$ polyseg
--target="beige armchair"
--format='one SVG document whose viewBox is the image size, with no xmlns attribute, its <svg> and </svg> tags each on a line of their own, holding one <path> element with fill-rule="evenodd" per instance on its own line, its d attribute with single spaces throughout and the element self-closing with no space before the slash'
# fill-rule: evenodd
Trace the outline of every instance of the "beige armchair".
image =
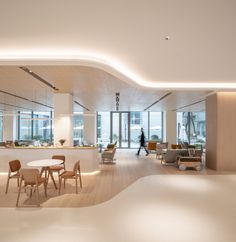
<svg viewBox="0 0 236 242">
<path fill-rule="evenodd" d="M 188 156 L 188 150 L 186 149 L 168 149 L 165 154 L 162 154 L 162 156 L 161 163 L 163 164 L 172 163 L 176 164 L 178 156 Z"/>
<path fill-rule="evenodd" d="M 102 154 L 101 153 L 102 163 L 105 163 L 105 161 L 109 161 L 111 163 L 115 163 L 114 160 L 115 153 L 116 151 L 116 147 L 113 148 L 104 150 Z"/>
</svg>

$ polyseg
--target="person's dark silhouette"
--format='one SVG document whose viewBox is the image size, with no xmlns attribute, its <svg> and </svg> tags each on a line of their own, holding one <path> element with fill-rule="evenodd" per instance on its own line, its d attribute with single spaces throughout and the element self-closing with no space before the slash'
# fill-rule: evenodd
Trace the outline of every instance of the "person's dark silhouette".
<svg viewBox="0 0 236 242">
<path fill-rule="evenodd" d="M 149 153 L 147 149 L 146 150 L 145 141 L 145 137 L 144 132 L 142 127 L 141 129 L 140 144 L 139 150 L 138 151 L 136 155 L 139 155 L 140 153 L 141 148 L 143 147 L 146 152 L 146 155 L 150 154 Z"/>
</svg>

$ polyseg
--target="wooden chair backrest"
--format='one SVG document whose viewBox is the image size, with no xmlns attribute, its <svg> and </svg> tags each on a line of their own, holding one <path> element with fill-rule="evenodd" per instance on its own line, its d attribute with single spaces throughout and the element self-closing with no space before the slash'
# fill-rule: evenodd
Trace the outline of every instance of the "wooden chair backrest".
<svg viewBox="0 0 236 242">
<path fill-rule="evenodd" d="M 20 173 L 22 178 L 26 184 L 35 184 L 37 183 L 37 179 L 39 176 L 39 170 L 37 169 L 21 169 Z"/>
<path fill-rule="evenodd" d="M 80 171 L 80 161 L 77 161 L 74 165 L 73 170 L 74 174 L 77 174 L 77 171 Z"/>
<path fill-rule="evenodd" d="M 15 172 L 20 170 L 21 168 L 21 164 L 19 160 L 13 160 L 9 162 L 9 165 L 11 172 Z"/>
<path fill-rule="evenodd" d="M 53 154 L 52 159 L 58 159 L 63 161 L 64 164 L 65 160 L 65 156 L 63 155 L 54 155 Z"/>
</svg>

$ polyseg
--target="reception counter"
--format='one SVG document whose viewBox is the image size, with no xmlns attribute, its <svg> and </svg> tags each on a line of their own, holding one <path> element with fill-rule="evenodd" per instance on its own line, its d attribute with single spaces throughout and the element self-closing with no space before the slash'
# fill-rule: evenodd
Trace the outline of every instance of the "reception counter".
<svg viewBox="0 0 236 242">
<path fill-rule="evenodd" d="M 65 155 L 66 159 L 66 169 L 70 170 L 73 169 L 73 166 L 76 161 L 80 160 L 81 164 L 81 172 L 93 172 L 99 170 L 99 161 L 100 163 L 97 147 L 20 147 L 10 148 L 0 147 L 0 172 L 8 172 L 9 167 L 8 162 L 12 160 L 19 159 L 23 167 L 27 168 L 27 163 L 34 160 L 45 159 L 51 158 L 54 155 Z"/>
</svg>

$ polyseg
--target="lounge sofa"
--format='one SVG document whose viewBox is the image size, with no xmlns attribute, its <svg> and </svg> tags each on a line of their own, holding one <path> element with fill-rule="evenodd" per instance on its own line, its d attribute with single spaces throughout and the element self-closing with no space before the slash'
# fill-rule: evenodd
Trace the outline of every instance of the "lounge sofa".
<svg viewBox="0 0 236 242">
<path fill-rule="evenodd" d="M 165 154 L 162 154 L 162 158 L 161 163 L 164 164 L 177 164 L 181 170 L 187 169 L 185 168 L 187 167 L 194 167 L 198 170 L 200 169 L 201 165 L 202 150 L 201 149 L 168 149 Z M 189 153 L 193 151 L 194 150 L 194 154 L 191 154 Z"/>
</svg>

